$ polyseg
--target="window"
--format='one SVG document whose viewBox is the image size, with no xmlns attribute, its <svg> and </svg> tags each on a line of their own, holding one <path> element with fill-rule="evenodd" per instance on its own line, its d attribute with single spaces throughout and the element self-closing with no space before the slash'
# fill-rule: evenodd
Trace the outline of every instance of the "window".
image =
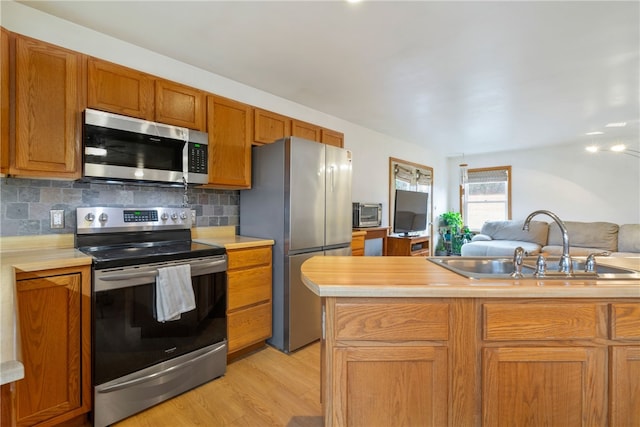
<svg viewBox="0 0 640 427">
<path fill-rule="evenodd" d="M 511 166 L 501 166 L 499 167 L 468 169 L 466 183 L 460 186 L 461 211 L 463 215 L 464 223 L 473 231 L 479 231 L 486 221 L 511 219 Z"/>
</svg>

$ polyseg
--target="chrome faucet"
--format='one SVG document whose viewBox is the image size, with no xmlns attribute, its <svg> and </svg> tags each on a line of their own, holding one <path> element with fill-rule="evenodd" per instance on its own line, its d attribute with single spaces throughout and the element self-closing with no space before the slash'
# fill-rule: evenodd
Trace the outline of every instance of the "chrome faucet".
<svg viewBox="0 0 640 427">
<path fill-rule="evenodd" d="M 514 251 L 514 255 L 513 260 L 514 270 L 511 274 L 511 278 L 523 278 L 522 269 L 523 260 L 525 252 L 522 247 L 517 247 Z"/>
<path fill-rule="evenodd" d="M 570 246 L 568 232 L 564 223 L 556 214 L 547 210 L 538 210 L 531 213 L 524 221 L 523 230 L 528 232 L 529 228 L 529 224 L 533 217 L 539 214 L 545 214 L 553 219 L 560 229 L 562 234 L 563 248 L 562 254 L 559 265 L 559 271 L 568 275 L 573 274 L 573 268 L 570 253 Z"/>
</svg>

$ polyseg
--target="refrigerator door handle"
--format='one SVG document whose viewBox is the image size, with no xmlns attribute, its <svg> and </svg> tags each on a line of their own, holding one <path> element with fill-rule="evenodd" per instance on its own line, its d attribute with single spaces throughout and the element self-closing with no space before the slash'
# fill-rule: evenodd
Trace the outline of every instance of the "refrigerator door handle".
<svg viewBox="0 0 640 427">
<path fill-rule="evenodd" d="M 330 183 L 331 191 L 334 192 L 335 186 L 335 172 L 334 174 L 335 165 L 331 165 L 329 168 L 330 179 Z"/>
</svg>

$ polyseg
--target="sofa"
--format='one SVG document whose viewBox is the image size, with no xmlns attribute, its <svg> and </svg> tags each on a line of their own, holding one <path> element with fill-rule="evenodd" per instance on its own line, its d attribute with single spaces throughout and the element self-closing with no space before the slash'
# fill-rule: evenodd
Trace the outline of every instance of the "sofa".
<svg viewBox="0 0 640 427">
<path fill-rule="evenodd" d="M 509 220 L 507 221 L 489 221 L 484 224 L 479 234 L 474 235 L 470 243 L 465 243 L 461 249 L 461 256 L 512 256 L 518 246 L 522 247 L 528 255 L 534 255 L 542 253 L 548 256 L 557 256 L 562 254 L 562 232 L 555 222 L 549 223 L 538 221 L 531 221 L 528 232 L 523 230 L 524 220 Z M 628 224 L 620 225 L 608 222 L 586 222 L 564 221 L 569 236 L 570 252 L 571 256 L 586 256 L 592 253 L 610 252 L 610 256 L 640 256 L 640 224 Z"/>
</svg>

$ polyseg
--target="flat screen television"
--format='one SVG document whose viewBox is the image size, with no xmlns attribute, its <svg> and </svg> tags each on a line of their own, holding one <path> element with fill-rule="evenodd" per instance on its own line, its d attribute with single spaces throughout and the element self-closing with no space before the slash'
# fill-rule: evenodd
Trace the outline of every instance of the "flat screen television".
<svg viewBox="0 0 640 427">
<path fill-rule="evenodd" d="M 395 196 L 393 232 L 405 236 L 418 234 L 427 228 L 428 193 L 403 190 L 396 190 Z"/>
</svg>

